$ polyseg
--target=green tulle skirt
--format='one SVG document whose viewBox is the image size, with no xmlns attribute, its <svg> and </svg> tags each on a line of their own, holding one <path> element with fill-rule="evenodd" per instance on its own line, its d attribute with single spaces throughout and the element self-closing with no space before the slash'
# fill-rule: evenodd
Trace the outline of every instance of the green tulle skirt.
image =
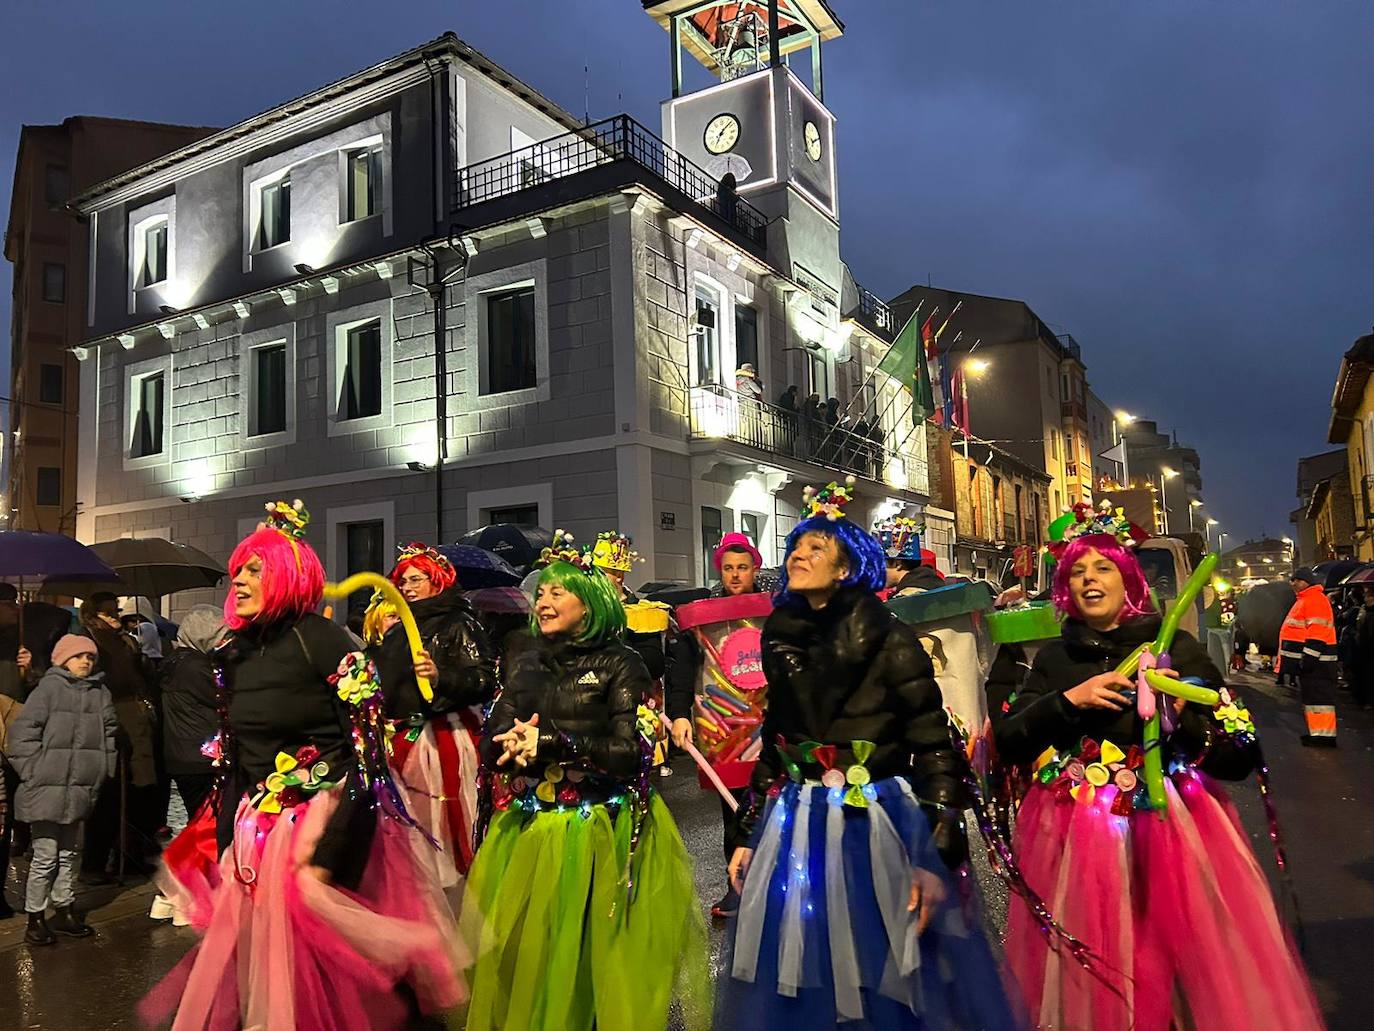
<svg viewBox="0 0 1374 1031">
<path fill-rule="evenodd" d="M 579 811 L 527 813 L 515 808 L 497 814 L 469 872 L 460 923 L 475 963 L 468 976 L 471 995 L 466 1017 L 466 1031 L 653 1031 L 666 1028 L 674 998 L 688 1030 L 709 1025 L 710 999 L 705 924 L 694 888 L 691 862 L 668 808 L 653 794 L 633 862 L 633 895 L 628 892 L 625 877 L 632 833 L 632 814 L 626 805 L 613 820 L 605 806 L 593 806 L 588 816 Z"/>
</svg>

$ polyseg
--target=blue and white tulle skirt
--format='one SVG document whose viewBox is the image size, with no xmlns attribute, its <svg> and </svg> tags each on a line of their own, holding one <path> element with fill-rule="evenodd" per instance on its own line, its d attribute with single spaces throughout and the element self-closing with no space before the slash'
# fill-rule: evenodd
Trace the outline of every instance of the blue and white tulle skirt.
<svg viewBox="0 0 1374 1031">
<path fill-rule="evenodd" d="M 1009 1029 L 1023 1026 L 1008 1001 L 996 962 L 981 931 L 974 897 L 965 898 L 932 845 L 929 824 L 905 778 L 891 778 L 866 787 L 867 808 L 843 804 L 844 790 L 790 783 L 766 807 L 755 833 L 754 854 L 718 981 L 715 1028 L 800 1030 L 843 1026 L 845 1031 L 919 1029 Z M 944 895 L 925 934 L 917 936 L 917 913 L 908 912 L 913 868 L 928 872 L 927 889 Z"/>
</svg>

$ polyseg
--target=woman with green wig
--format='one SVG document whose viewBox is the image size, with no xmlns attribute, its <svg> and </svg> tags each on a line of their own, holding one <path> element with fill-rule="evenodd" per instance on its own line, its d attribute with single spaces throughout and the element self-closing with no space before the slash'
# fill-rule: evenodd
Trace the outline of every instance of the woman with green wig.
<svg viewBox="0 0 1374 1031">
<path fill-rule="evenodd" d="M 650 787 L 648 775 L 657 717 L 642 705 L 651 680 L 640 656 L 624 643 L 625 615 L 615 585 L 584 556 L 565 548 L 551 552 L 537 583 L 530 632 L 506 657 L 502 690 L 489 717 L 483 744 L 484 767 L 491 776 L 494 816 L 470 872 L 461 920 L 473 961 L 467 1031 L 651 1031 L 665 1028 L 675 1006 L 686 1028 L 704 1028 L 710 1019 L 705 928 L 696 899 L 690 861 L 668 809 Z"/>
</svg>

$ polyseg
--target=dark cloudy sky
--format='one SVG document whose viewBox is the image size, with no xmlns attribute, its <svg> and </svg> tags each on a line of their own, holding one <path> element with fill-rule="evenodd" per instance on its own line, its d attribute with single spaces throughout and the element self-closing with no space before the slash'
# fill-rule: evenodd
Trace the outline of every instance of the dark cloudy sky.
<svg viewBox="0 0 1374 1031">
<path fill-rule="evenodd" d="M 1201 452 L 1208 505 L 1238 541 L 1250 535 L 1287 533 L 1298 456 L 1324 450 L 1330 395 L 1341 352 L 1374 322 L 1374 103 L 1370 102 L 1370 40 L 1374 38 L 1374 5 L 1362 0 L 1002 0 L 833 0 L 847 34 L 827 47 L 827 103 L 838 117 L 843 251 L 861 282 L 887 297 L 916 282 L 1025 299 L 1051 326 L 1080 340 L 1094 389 L 1112 405 L 1159 421 Z M 451 29 L 570 110 L 584 111 L 584 66 L 592 118 L 626 110 L 654 127 L 668 84 L 666 37 L 633 0 L 358 0 L 347 5 L 254 0 L 220 3 L 9 0 L 0 16 L 0 191 L 6 205 L 21 123 L 55 123 L 75 113 L 224 126 Z M 0 325 L 8 327 L 8 264 L 0 291 Z"/>
</svg>

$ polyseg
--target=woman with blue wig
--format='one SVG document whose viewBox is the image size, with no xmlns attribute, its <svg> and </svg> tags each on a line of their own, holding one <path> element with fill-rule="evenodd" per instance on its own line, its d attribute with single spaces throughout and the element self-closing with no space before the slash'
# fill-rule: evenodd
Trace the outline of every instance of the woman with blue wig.
<svg viewBox="0 0 1374 1031">
<path fill-rule="evenodd" d="M 885 555 L 878 541 L 842 514 L 852 495 L 848 486 L 831 485 L 803 494 L 810 513 L 788 537 L 778 603 L 764 627 L 761 650 L 770 698 L 762 732 L 766 744 L 738 819 L 751 844 L 737 850 L 730 864 L 732 881 L 742 896 L 717 993 L 716 1029 L 840 1028 L 847 1031 L 1017 1027 L 973 906 L 952 875 L 967 859 L 959 756 L 954 751 L 931 661 L 911 628 L 899 621 L 875 596 L 885 583 Z"/>
</svg>

